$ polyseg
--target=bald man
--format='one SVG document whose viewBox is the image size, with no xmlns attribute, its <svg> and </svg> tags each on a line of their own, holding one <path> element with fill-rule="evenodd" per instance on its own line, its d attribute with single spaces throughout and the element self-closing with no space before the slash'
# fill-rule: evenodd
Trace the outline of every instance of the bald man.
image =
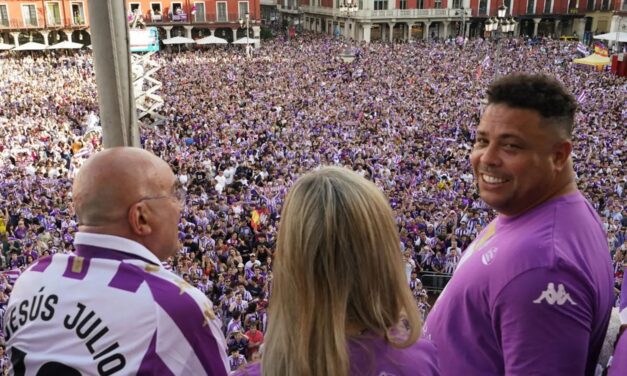
<svg viewBox="0 0 627 376">
<path fill-rule="evenodd" d="M 112 148 L 96 154 L 85 163 L 76 177 L 73 188 L 73 203 L 80 224 L 75 241 L 76 254 L 57 254 L 41 259 L 24 273 L 17 281 L 5 315 L 4 333 L 15 375 L 226 375 L 228 364 L 225 340 L 210 303 L 202 293 L 162 267 L 160 262 L 175 254 L 178 247 L 177 226 L 186 193 L 166 163 L 148 152 L 137 148 Z"/>
</svg>

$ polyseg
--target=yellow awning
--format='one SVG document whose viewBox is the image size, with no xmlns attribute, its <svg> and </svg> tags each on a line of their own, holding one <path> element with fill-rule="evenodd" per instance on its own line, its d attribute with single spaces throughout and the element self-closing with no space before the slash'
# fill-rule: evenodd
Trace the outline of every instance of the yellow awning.
<svg viewBox="0 0 627 376">
<path fill-rule="evenodd" d="M 609 65 L 611 64 L 610 59 L 609 57 L 604 57 L 597 54 L 593 54 L 584 58 L 574 59 L 573 61 L 578 64 L 582 64 L 596 66 L 602 66 Z"/>
</svg>

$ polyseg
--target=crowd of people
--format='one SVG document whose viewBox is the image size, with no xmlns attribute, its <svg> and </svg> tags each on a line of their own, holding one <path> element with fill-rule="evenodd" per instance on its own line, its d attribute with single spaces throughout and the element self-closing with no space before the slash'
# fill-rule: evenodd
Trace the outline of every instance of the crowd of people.
<svg viewBox="0 0 627 376">
<path fill-rule="evenodd" d="M 266 328 L 266 310 L 272 282 L 272 263 L 283 198 L 295 179 L 306 172 L 324 165 L 347 166 L 375 183 L 386 194 L 395 213 L 408 281 L 423 312 L 428 309 L 427 294 L 419 279 L 422 272 L 453 273 L 465 248 L 495 215 L 478 197 L 468 159 L 487 86 L 495 77 L 511 72 L 544 72 L 559 79 L 579 100 L 574 143 L 574 161 L 578 186 L 598 211 L 607 232 L 615 268 L 616 288 L 622 285 L 627 217 L 625 176 L 627 128 L 627 81 L 607 72 L 588 69 L 573 63 L 577 44 L 546 39 L 531 46 L 521 37 L 503 41 L 500 46 L 484 39 L 471 40 L 462 48 L 454 43 L 417 41 L 407 44 L 355 44 L 356 61 L 345 65 L 339 57 L 345 42 L 327 36 L 303 34 L 296 38 L 267 41 L 249 59 L 236 47 L 157 53 L 165 123 L 153 128 L 145 118 L 141 127 L 141 145 L 169 163 L 186 191 L 186 203 L 179 226 L 180 252 L 163 264 L 206 294 L 213 302 L 227 338 L 233 369 L 256 356 Z M 98 111 L 93 65 L 89 51 L 70 55 L 5 55 L 0 57 L 0 233 L 3 242 L 1 283 L 6 296 L 22 270 L 43 255 L 72 252 L 77 223 L 70 202 L 72 180 L 85 158 L 101 148 L 99 130 L 93 121 Z"/>
</svg>

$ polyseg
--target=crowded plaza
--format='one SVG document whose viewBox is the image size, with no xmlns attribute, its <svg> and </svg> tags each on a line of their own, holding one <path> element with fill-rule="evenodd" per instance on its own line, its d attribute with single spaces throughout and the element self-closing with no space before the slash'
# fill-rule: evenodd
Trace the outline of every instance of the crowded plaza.
<svg viewBox="0 0 627 376">
<path fill-rule="evenodd" d="M 258 359 L 267 326 L 267 311 L 273 284 L 273 260 L 285 195 L 299 177 L 324 166 L 345 166 L 374 183 L 385 194 L 394 213 L 407 280 L 423 320 L 469 245 L 497 214 L 479 198 L 469 159 L 489 83 L 497 78 L 513 72 L 543 73 L 557 78 L 577 99 L 572 158 L 578 187 L 596 210 L 605 229 L 613 266 L 616 304 L 623 279 L 623 261 L 627 253 L 627 178 L 624 167 L 627 163 L 627 80 L 608 72 L 574 64 L 577 43 L 549 39 L 510 38 L 497 42 L 482 39 L 417 41 L 409 43 L 352 43 L 356 58 L 349 64 L 339 58 L 347 43 L 341 38 L 304 32 L 292 38 L 281 35 L 267 41 L 248 58 L 241 48 L 232 46 L 164 50 L 151 57 L 160 67 L 156 77 L 163 85 L 159 93 L 165 103 L 159 111 L 166 121 L 154 126 L 150 118 L 140 120 L 141 147 L 168 162 L 185 194 L 178 230 L 179 251 L 162 265 L 210 298 L 226 339 L 231 370 Z M 72 203 L 72 182 L 85 161 L 103 148 L 93 63 L 89 49 L 71 53 L 7 53 L 0 55 L 0 230 L 1 240 L 0 315 L 10 296 L 13 284 L 27 267 L 46 255 L 75 252 L 74 239 L 79 225 Z"/>
</svg>

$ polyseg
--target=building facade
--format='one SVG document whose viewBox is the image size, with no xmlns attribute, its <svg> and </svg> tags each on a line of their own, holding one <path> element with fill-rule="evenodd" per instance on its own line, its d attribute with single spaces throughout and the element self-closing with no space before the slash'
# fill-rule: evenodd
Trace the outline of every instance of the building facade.
<svg viewBox="0 0 627 376">
<path fill-rule="evenodd" d="M 441 39 L 462 34 L 463 29 L 466 36 L 485 36 L 485 25 L 489 18 L 497 16 L 497 9 L 502 5 L 507 6 L 507 16 L 517 21 L 516 30 L 511 34 L 532 36 L 543 35 L 557 37 L 564 35 L 582 37 L 585 32 L 603 31 L 598 28 L 593 28 L 593 17 L 589 16 L 590 9 L 608 14 L 610 19 L 620 17 L 622 9 L 627 8 L 627 0 L 355 0 L 358 10 L 350 13 L 343 9 L 344 0 L 278 0 L 277 7 L 283 18 L 291 24 L 300 24 L 304 29 L 354 38 L 358 41 L 382 40 Z"/>
<path fill-rule="evenodd" d="M 48 45 L 57 43 L 66 40 L 71 40 L 79 43 L 90 44 L 90 39 L 88 30 L 89 26 L 88 20 L 89 16 L 86 1 L 78 0 L 36 1 L 12 0 L 0 0 L 0 42 L 15 45 L 23 44 L 32 41 Z"/>
<path fill-rule="evenodd" d="M 213 35 L 232 41 L 247 35 L 246 28 L 241 26 L 239 20 L 249 15 L 248 35 L 259 38 L 261 22 L 295 25 L 302 29 L 350 37 L 360 41 L 383 40 L 439 39 L 462 34 L 463 29 L 468 37 L 485 35 L 485 24 L 488 19 L 496 16 L 499 5 L 507 6 L 507 14 L 518 22 L 513 35 L 550 35 L 555 36 L 574 35 L 580 38 L 587 34 L 627 30 L 627 0 L 354 0 L 358 10 L 349 13 L 343 9 L 346 0 L 137 0 L 126 2 L 130 19 L 135 15 L 141 25 L 158 27 L 161 39 L 176 36 L 198 38 Z M 0 0 L 0 43 L 17 45 L 32 41 L 49 45 L 67 40 L 90 45 L 89 18 L 87 0 Z"/>
<path fill-rule="evenodd" d="M 250 37 L 259 37 L 261 20 L 260 0 L 138 0 L 126 2 L 130 22 L 140 26 L 153 26 L 158 28 L 161 40 L 173 36 L 185 36 L 193 38 L 215 35 L 231 41 L 247 35 L 246 28 L 240 25 L 240 19 L 245 20 L 248 13 Z M 66 40 L 89 45 L 91 41 L 90 37 L 88 4 L 87 0 L 0 0 L 0 43 L 17 45 L 32 41 L 50 45 Z"/>
</svg>

